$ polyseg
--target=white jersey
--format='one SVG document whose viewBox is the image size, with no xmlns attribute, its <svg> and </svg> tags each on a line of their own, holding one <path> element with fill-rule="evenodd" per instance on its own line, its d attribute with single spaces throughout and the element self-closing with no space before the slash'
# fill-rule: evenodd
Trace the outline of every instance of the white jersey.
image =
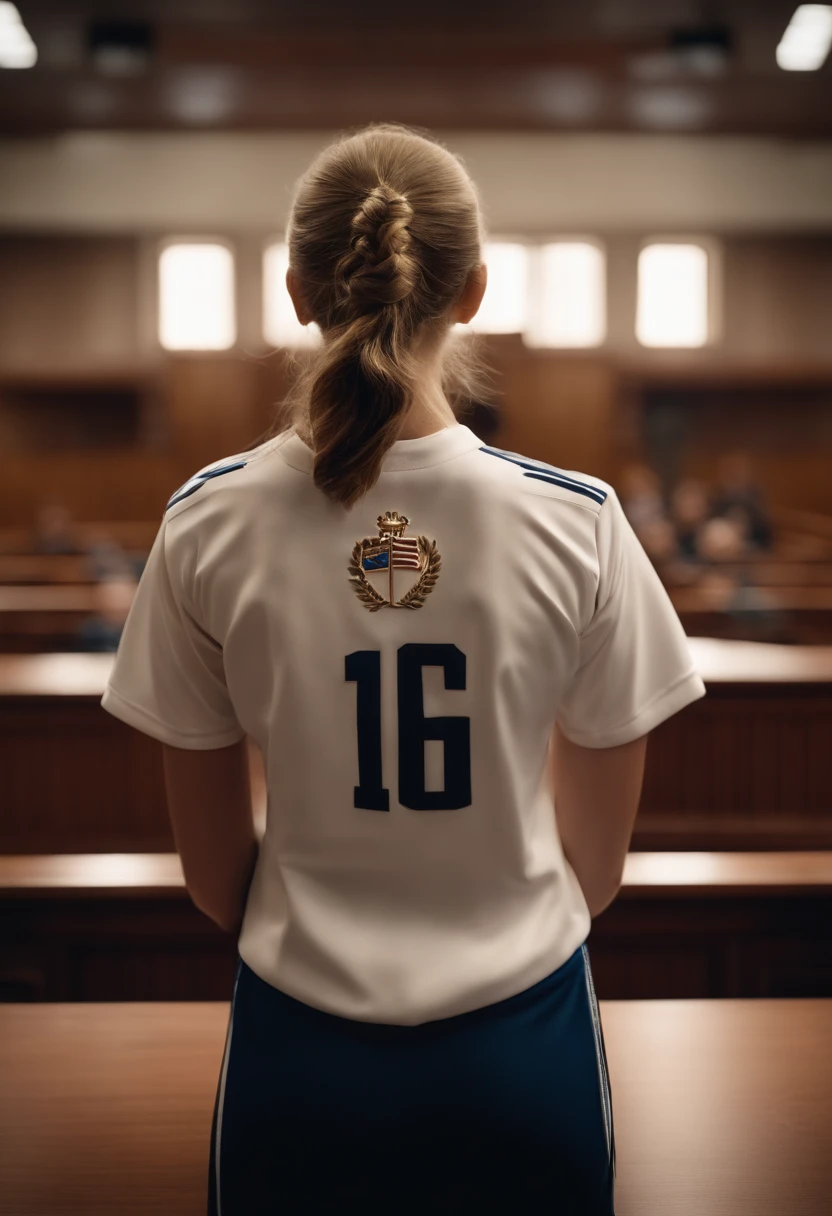
<svg viewBox="0 0 832 1216">
<path fill-rule="evenodd" d="M 268 787 L 267 822 L 239 939 L 239 955 L 265 981 L 310 1006 L 353 1019 L 411 1025 L 459 1014 L 513 996 L 556 970 L 587 938 L 592 920 L 578 882 L 562 851 L 547 775 L 547 750 L 555 720 L 578 745 L 603 748 L 633 740 L 705 693 L 678 617 L 609 483 L 486 446 L 468 427 L 460 425 L 391 446 L 376 485 L 350 512 L 333 503 L 312 483 L 313 454 L 293 430 L 204 469 L 172 496 L 137 590 L 102 704 L 107 711 L 164 743 L 183 748 L 220 748 L 250 735 L 263 752 Z"/>
</svg>

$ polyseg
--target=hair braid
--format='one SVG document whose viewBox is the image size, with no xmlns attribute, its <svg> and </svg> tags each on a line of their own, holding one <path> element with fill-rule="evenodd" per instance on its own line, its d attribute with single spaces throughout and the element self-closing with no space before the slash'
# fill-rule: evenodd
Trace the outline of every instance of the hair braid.
<svg viewBox="0 0 832 1216">
<path fill-rule="evenodd" d="M 303 287 L 305 300 L 324 337 L 323 348 L 315 352 L 285 402 L 315 451 L 314 482 L 334 501 L 349 507 L 375 484 L 386 451 L 398 436 L 422 369 L 423 342 L 442 342 L 448 335 L 448 314 L 481 258 L 482 228 L 477 193 L 461 162 L 437 141 L 397 124 L 380 123 L 339 139 L 321 152 L 299 183 L 287 231 L 291 265 Z M 443 389 L 458 384 L 458 397 L 483 388 L 485 369 L 474 362 L 479 351 L 463 352 L 459 343 L 452 345 L 442 364 Z"/>
</svg>

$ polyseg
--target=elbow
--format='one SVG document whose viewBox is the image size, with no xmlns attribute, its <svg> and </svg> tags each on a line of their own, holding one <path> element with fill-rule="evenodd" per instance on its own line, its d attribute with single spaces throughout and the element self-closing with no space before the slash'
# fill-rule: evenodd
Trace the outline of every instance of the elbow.
<svg viewBox="0 0 832 1216">
<path fill-rule="evenodd" d="M 196 908 L 216 924 L 223 932 L 231 934 L 238 934 L 241 928 L 243 916 L 241 910 L 230 906 L 215 898 L 209 898 L 188 886 L 188 891 L 191 899 Z"/>
<path fill-rule="evenodd" d="M 622 885 L 623 879 L 623 870 L 611 879 L 595 884 L 584 892 L 585 897 L 591 918 L 594 919 L 613 903 Z"/>
</svg>

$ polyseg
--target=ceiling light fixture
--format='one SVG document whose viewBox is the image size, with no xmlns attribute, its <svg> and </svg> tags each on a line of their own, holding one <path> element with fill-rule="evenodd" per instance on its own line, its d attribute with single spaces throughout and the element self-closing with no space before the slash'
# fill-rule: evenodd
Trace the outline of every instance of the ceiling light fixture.
<svg viewBox="0 0 832 1216">
<path fill-rule="evenodd" d="M 813 71 L 819 69 L 825 61 L 832 43 L 832 5 L 807 4 L 799 6 L 795 11 L 776 49 L 776 60 L 779 67 L 787 71 Z"/>
<path fill-rule="evenodd" d="M 15 5 L 4 0 L 0 5 L 0 68 L 20 69 L 33 67 L 37 60 L 37 50 L 29 33 L 23 24 L 20 14 Z"/>
</svg>

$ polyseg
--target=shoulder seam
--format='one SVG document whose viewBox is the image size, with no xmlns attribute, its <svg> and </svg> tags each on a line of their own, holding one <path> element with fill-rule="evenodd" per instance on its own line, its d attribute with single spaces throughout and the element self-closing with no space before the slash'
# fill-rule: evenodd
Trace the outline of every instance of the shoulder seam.
<svg viewBox="0 0 832 1216">
<path fill-rule="evenodd" d="M 565 494 L 552 494 L 533 486 L 525 486 L 521 486 L 525 492 L 537 497 L 541 497 L 551 501 L 557 501 L 562 502 L 569 506 L 585 511 L 597 519 L 603 506 L 596 503 L 594 507 L 588 503 L 565 497 Z M 561 487 L 554 487 L 560 489 L 564 489 Z"/>
</svg>

